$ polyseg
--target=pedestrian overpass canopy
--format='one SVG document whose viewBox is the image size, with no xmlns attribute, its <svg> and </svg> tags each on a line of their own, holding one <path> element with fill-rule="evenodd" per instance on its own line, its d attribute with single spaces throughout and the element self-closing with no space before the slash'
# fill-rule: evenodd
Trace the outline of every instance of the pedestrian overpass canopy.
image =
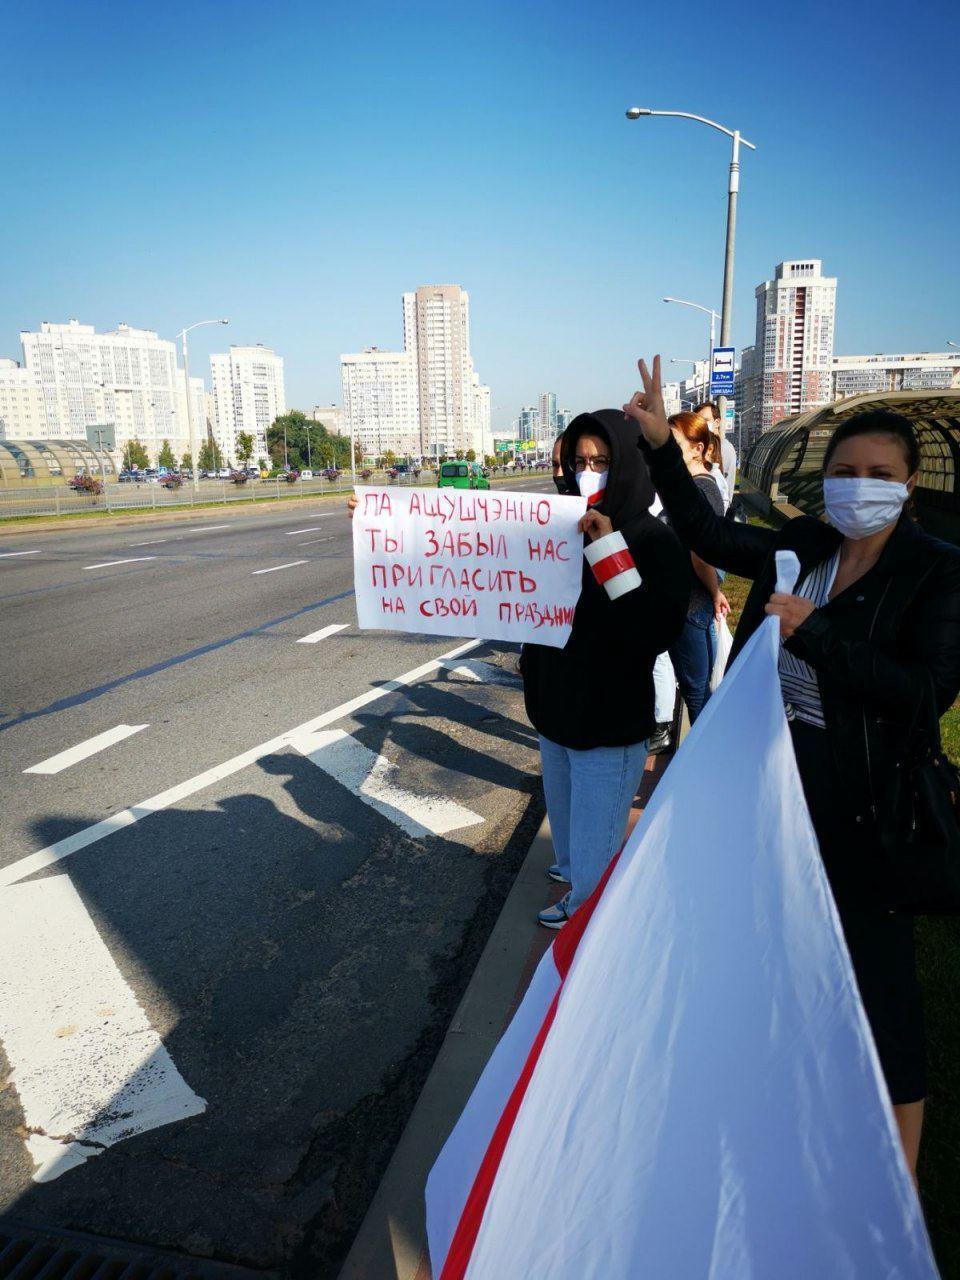
<svg viewBox="0 0 960 1280">
<path fill-rule="evenodd" d="M 744 468 L 748 481 L 773 503 L 787 503 L 807 513 L 819 516 L 823 514 L 822 489 L 822 467 L 825 450 L 838 424 L 858 413 L 882 409 L 897 412 L 912 421 L 922 455 L 915 498 L 918 515 L 925 528 L 940 536 L 960 543 L 960 391 L 937 390 L 870 393 L 848 398 L 783 420 L 758 438 L 748 454 Z"/>
<path fill-rule="evenodd" d="M 110 454 L 105 451 L 101 454 L 85 439 L 58 439 L 51 440 L 14 440 L 0 439 L 0 487 L 12 488 L 22 485 L 64 484 L 76 474 L 85 472 L 99 478 L 102 461 L 104 475 L 109 479 L 116 479 L 116 467 Z"/>
</svg>

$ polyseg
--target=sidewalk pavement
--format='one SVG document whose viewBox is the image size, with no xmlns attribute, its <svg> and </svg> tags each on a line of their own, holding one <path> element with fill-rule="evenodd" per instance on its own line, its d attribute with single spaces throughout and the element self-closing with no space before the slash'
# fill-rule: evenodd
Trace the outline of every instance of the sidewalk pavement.
<svg viewBox="0 0 960 1280">
<path fill-rule="evenodd" d="M 446 1035 L 432 1069 L 339 1275 L 339 1280 L 432 1280 L 425 1235 L 424 1189 L 428 1173 L 491 1054 L 519 1004 L 540 959 L 557 935 L 535 924 L 537 912 L 563 895 L 564 887 L 549 881 L 544 873 L 554 858 L 548 823 L 545 819 L 531 846 Z M 650 756 L 627 829 L 631 830 L 671 757 Z"/>
</svg>

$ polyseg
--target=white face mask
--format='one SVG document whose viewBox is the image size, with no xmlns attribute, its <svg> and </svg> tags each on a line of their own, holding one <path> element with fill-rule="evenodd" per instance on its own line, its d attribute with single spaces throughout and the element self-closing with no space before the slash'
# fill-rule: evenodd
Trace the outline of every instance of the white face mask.
<svg viewBox="0 0 960 1280">
<path fill-rule="evenodd" d="M 586 497 L 588 501 L 588 506 L 598 501 L 606 485 L 608 470 L 597 472 L 585 469 L 577 474 L 577 481 L 580 494 Z"/>
<path fill-rule="evenodd" d="M 842 477 L 826 477 L 823 483 L 824 506 L 828 522 L 847 537 L 857 540 L 878 532 L 897 520 L 909 495 L 906 484 L 874 478 Z"/>
</svg>

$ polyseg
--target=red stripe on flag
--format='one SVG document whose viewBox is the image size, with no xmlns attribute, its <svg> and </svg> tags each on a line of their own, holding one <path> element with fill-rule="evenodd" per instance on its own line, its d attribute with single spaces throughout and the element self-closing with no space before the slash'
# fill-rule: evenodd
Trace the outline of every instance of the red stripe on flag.
<svg viewBox="0 0 960 1280">
<path fill-rule="evenodd" d="M 587 498 L 587 506 L 588 508 L 599 503 L 602 499 L 606 489 L 602 489 Z"/>
<path fill-rule="evenodd" d="M 613 553 L 596 562 L 592 567 L 593 574 L 597 582 L 601 585 L 611 578 L 616 576 L 625 571 L 635 567 L 634 560 L 628 548 Z"/>
<path fill-rule="evenodd" d="M 569 972 L 579 943 L 620 855 L 618 851 L 610 861 L 597 887 L 560 931 L 552 946 L 551 952 L 560 978 L 560 985 L 546 1013 L 514 1087 L 495 1127 L 463 1208 L 438 1280 L 463 1280 L 470 1260 L 496 1174 L 526 1090 L 555 1017 L 564 982 Z"/>
</svg>

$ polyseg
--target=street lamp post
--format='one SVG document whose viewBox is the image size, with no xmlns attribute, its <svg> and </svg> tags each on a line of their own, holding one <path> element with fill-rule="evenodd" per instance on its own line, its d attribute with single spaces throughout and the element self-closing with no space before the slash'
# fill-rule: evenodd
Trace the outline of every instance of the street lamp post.
<svg viewBox="0 0 960 1280">
<path fill-rule="evenodd" d="M 706 379 L 705 400 L 710 399 L 709 390 L 709 384 L 715 340 L 715 321 L 721 317 L 715 310 L 690 301 L 669 296 L 662 299 L 666 303 L 673 303 L 690 307 L 710 315 L 709 344 Z"/>
<path fill-rule="evenodd" d="M 230 322 L 226 319 L 200 321 L 186 327 L 179 332 L 182 346 L 182 355 L 184 366 L 187 415 L 192 477 L 192 487 L 196 495 L 198 491 L 198 464 L 195 427 L 189 373 L 187 333 L 196 328 L 208 325 L 218 324 L 225 325 Z"/>
<path fill-rule="evenodd" d="M 739 130 L 731 130 L 710 119 L 691 113 L 676 111 L 664 111 L 633 107 L 626 111 L 627 118 L 632 120 L 649 116 L 667 116 L 690 120 L 707 125 L 729 137 L 733 145 L 729 169 L 727 214 L 720 341 L 721 346 L 729 346 L 732 313 L 732 296 L 737 200 L 739 189 L 739 153 L 741 145 L 756 151 L 756 145 L 741 137 Z M 726 397 L 718 396 L 718 404 L 722 423 Z"/>
</svg>

